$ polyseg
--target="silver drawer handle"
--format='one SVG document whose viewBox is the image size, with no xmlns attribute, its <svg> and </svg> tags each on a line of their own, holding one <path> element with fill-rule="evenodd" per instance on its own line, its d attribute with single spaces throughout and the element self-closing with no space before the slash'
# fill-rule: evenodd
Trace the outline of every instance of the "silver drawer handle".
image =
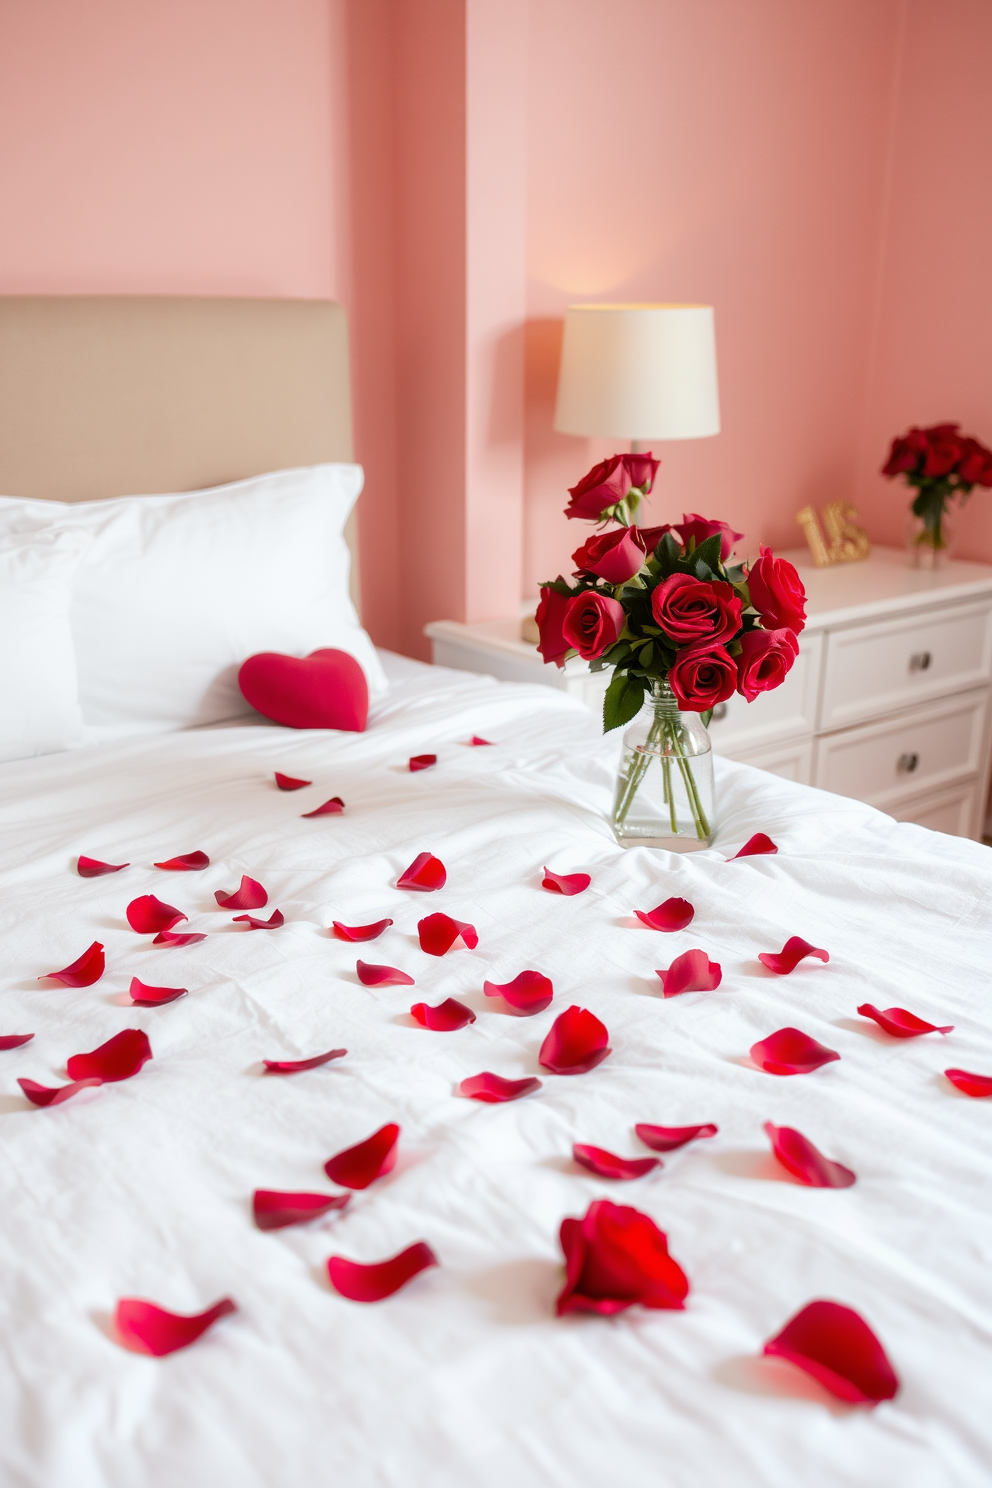
<svg viewBox="0 0 992 1488">
<path fill-rule="evenodd" d="M 904 753 L 899 756 L 897 763 L 898 770 L 908 773 L 912 773 L 917 769 L 919 762 L 919 755 L 915 752 Z"/>
<path fill-rule="evenodd" d="M 922 651 L 911 655 L 909 662 L 909 668 L 911 672 L 928 670 L 932 662 L 932 654 L 928 651 Z"/>
<path fill-rule="evenodd" d="M 728 710 L 728 706 L 726 702 L 721 702 L 714 707 L 712 713 L 711 722 L 720 722 L 726 717 Z"/>
</svg>

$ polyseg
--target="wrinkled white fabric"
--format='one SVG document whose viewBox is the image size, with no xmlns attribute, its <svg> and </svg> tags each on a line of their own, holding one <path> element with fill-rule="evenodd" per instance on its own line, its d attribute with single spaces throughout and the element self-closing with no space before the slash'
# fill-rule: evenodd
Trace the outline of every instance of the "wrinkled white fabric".
<svg viewBox="0 0 992 1488">
<path fill-rule="evenodd" d="M 553 691 L 395 663 L 396 681 L 362 736 L 236 726 L 105 745 L 0 768 L 0 1033 L 35 1032 L 27 1047 L 0 1054 L 0 1482 L 12 1488 L 638 1488 L 871 1488 L 987 1484 L 992 1460 L 989 1347 L 992 1340 L 992 1103 L 956 1094 L 940 1074 L 949 1065 L 992 1073 L 988 994 L 989 851 L 732 763 L 718 762 L 719 835 L 714 849 L 688 858 L 617 847 L 606 822 L 618 746 L 578 704 Z M 600 1196 L 636 1206 L 656 1219 L 692 1285 L 685 1311 L 555 1319 L 560 1222 Z M 761 1347 L 805 1302 L 825 1296 L 855 1307 L 878 1333 L 903 1384 L 898 1399 L 873 1411 L 841 1408 L 790 1366 L 759 1360 Z M 392 1119 L 402 1124 L 399 1165 L 334 1218 L 266 1235 L 252 1225 L 255 1187 L 329 1191 L 323 1161 Z M 127 1353 L 113 1338 L 109 1319 L 119 1296 L 145 1296 L 175 1311 L 195 1312 L 227 1293 L 240 1308 L 191 1348 L 159 1361 Z M 22 1099 L 15 1076 L 62 1084 L 66 1059 L 128 1026 L 147 1030 L 155 1056 L 136 1077 L 39 1111 Z M 612 1185 L 571 1165 L 575 1140 L 641 1156 L 636 1123 L 718 1123 L 720 1135 L 672 1154 L 649 1179 Z M 354 1305 L 329 1288 L 326 1257 L 378 1260 L 424 1238 L 442 1263 L 379 1305 Z M 537 1050 L 555 1015 L 576 1002 L 609 1027 L 613 1054 L 589 1075 L 555 1078 L 538 1069 Z M 859 1177 L 847 1191 L 808 1190 L 791 1181 L 770 1157 L 762 1122 L 794 1126 Z M 796 1025 L 842 1055 L 815 1075 L 775 1079 L 745 1063 L 750 1044 L 781 1026 Z M 188 949 L 157 949 L 125 923 L 126 903 L 147 892 L 181 908 L 209 939 Z M 261 880 L 288 923 L 276 932 L 244 932 L 213 901 L 246 873 Z M 720 991 L 663 1001 L 655 970 L 696 945 L 724 967 Z M 511 1017 L 482 995 L 483 980 L 506 981 L 527 967 L 553 978 L 555 1003 L 534 1018 Z M 478 1071 L 543 1076 L 543 1090 L 519 1103 L 488 1107 L 454 1095 L 459 1080 Z M 437 909 L 477 926 L 480 946 L 433 959 L 418 949 L 416 921 Z M 951 1036 L 892 1041 L 854 1012 L 865 1001 L 956 1025 Z M 35 978 L 76 958 L 96 938 L 107 946 L 108 973 L 91 989 L 69 990 Z M 463 998 L 479 1020 L 456 1034 L 427 1033 L 407 1016 L 411 1002 Z M 831 955 L 774 978 L 755 959 L 798 933 Z M 630 918 L 674 894 L 691 900 L 697 917 L 684 933 L 658 934 Z M 448 885 L 432 895 L 397 891 L 396 876 L 424 849 L 443 858 Z M 295 1077 L 262 1076 L 262 1058 L 302 1058 L 344 1044 L 348 1058 Z M 417 986 L 364 989 L 354 976 L 357 957 L 408 969 Z M 541 867 L 592 873 L 590 890 L 568 900 L 540 889 Z M 386 916 L 396 925 L 365 947 L 329 938 L 332 919 L 358 925 Z M 159 1010 L 129 1005 L 131 976 L 190 994 Z M 212 860 L 204 873 L 165 874 L 151 863 L 202 848 Z M 77 853 L 133 865 L 115 876 L 83 881 L 74 872 Z M 779 843 L 779 856 L 725 861 L 759 829 Z M 334 793 L 348 803 L 343 817 L 300 818 Z M 315 782 L 293 795 L 274 789 L 274 769 Z M 408 756 L 432 751 L 438 767 L 411 775 Z"/>
</svg>

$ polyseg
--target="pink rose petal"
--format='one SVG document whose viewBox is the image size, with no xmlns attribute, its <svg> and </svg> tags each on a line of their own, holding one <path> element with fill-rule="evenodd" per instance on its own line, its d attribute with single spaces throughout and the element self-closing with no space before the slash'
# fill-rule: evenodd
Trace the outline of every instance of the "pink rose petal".
<svg viewBox="0 0 992 1488">
<path fill-rule="evenodd" d="M 304 1059 L 291 1061 L 281 1060 L 262 1060 L 267 1072 L 278 1075 L 285 1075 L 305 1071 L 319 1067 L 333 1060 L 343 1057 L 348 1053 L 347 1049 L 341 1048 L 331 1050 L 321 1054 Z"/>
<path fill-rule="evenodd" d="M 764 1129 L 769 1138 L 776 1158 L 787 1170 L 802 1183 L 811 1187 L 840 1189 L 852 1186 L 857 1181 L 854 1172 L 837 1162 L 827 1159 L 800 1131 L 787 1127 L 776 1127 L 772 1122 L 765 1122 Z"/>
<path fill-rule="evenodd" d="M 813 946 L 801 937 L 793 936 L 788 939 L 780 953 L 759 953 L 758 960 L 775 974 L 781 975 L 790 974 L 805 957 L 815 957 L 825 963 L 830 959 L 828 952 Z"/>
<path fill-rule="evenodd" d="M 192 1344 L 219 1319 L 236 1311 L 236 1304 L 229 1298 L 224 1298 L 202 1313 L 191 1315 L 183 1315 L 170 1312 L 146 1300 L 135 1298 L 123 1298 L 118 1302 L 115 1314 L 116 1328 L 124 1345 L 132 1351 L 160 1357 L 173 1353 Z"/>
<path fill-rule="evenodd" d="M 755 855 L 769 855 L 778 853 L 778 847 L 766 834 L 758 832 L 751 837 L 744 845 L 729 861 Z"/>
<path fill-rule="evenodd" d="M 126 868 L 130 864 L 113 865 L 82 855 L 77 859 L 77 871 L 78 875 L 85 878 L 96 877 L 118 872 Z"/>
<path fill-rule="evenodd" d="M 535 1077 L 512 1080 L 508 1080 L 490 1072 L 483 1072 L 477 1075 L 462 1080 L 458 1088 L 459 1095 L 486 1103 L 503 1103 L 521 1098 L 541 1088 L 543 1082 Z"/>
<path fill-rule="evenodd" d="M 934 1031 L 945 1035 L 953 1031 L 953 1025 L 937 1026 L 923 1020 L 907 1010 L 896 1007 L 880 1010 L 867 1003 L 857 1007 L 858 1014 L 875 1021 L 886 1033 L 898 1038 L 914 1038 Z"/>
<path fill-rule="evenodd" d="M 77 960 L 62 970 L 39 977 L 38 980 L 55 979 L 70 987 L 84 987 L 92 985 L 103 976 L 105 969 L 105 957 L 103 944 L 95 941 Z"/>
<path fill-rule="evenodd" d="M 327 815 L 341 814 L 345 808 L 345 804 L 340 796 L 335 796 L 326 801 L 314 810 L 302 814 L 303 819 L 315 818 Z"/>
<path fill-rule="evenodd" d="M 366 942 L 377 938 L 395 922 L 389 918 L 364 926 L 347 926 L 337 921 L 332 922 L 335 937 L 350 942 Z"/>
<path fill-rule="evenodd" d="M 954 1068 L 944 1070 L 945 1077 L 957 1088 L 969 1097 L 976 1098 L 983 1098 L 992 1096 L 992 1076 L 985 1075 Z"/>
<path fill-rule="evenodd" d="M 781 1332 L 764 1345 L 763 1354 L 784 1358 L 809 1374 L 830 1392 L 845 1402 L 872 1406 L 880 1401 L 892 1399 L 899 1389 L 899 1382 L 878 1338 L 856 1311 L 833 1301 L 817 1300 L 808 1304 L 788 1322 Z"/>
<path fill-rule="evenodd" d="M 281 927 L 285 922 L 282 912 L 276 909 L 267 921 L 247 914 L 233 916 L 232 923 L 247 923 L 249 931 L 260 930 L 268 930 Z"/>
<path fill-rule="evenodd" d="M 180 921 L 189 919 L 187 915 L 177 909 L 162 902 L 153 895 L 144 895 L 135 899 L 127 906 L 126 917 L 132 929 L 139 933 L 155 934 L 170 929 Z"/>
<path fill-rule="evenodd" d="M 840 1055 L 799 1030 L 790 1026 L 777 1031 L 751 1046 L 750 1057 L 758 1067 L 771 1074 L 785 1076 L 809 1073 L 832 1061 L 839 1060 Z"/>
<path fill-rule="evenodd" d="M 336 1291 L 350 1300 L 362 1303 L 378 1302 L 392 1295 L 422 1271 L 439 1264 L 433 1252 L 425 1242 L 418 1242 L 382 1263 L 362 1264 L 337 1256 L 330 1257 L 327 1264 L 330 1281 Z"/>
<path fill-rule="evenodd" d="M 200 942 L 207 938 L 206 933 L 180 932 L 166 930 L 159 933 L 154 939 L 152 945 L 186 946 Z"/>
<path fill-rule="evenodd" d="M 446 881 L 446 871 L 441 861 L 427 852 L 421 852 L 397 880 L 397 887 L 428 892 L 441 889 Z"/>
<path fill-rule="evenodd" d="M 0 1051 L 3 1051 L 21 1047 L 35 1037 L 34 1033 L 29 1034 L 11 1035 L 0 1035 Z"/>
<path fill-rule="evenodd" d="M 67 1071 L 71 1080 L 81 1080 L 95 1078 L 104 1082 L 116 1082 L 133 1077 L 153 1055 L 147 1035 L 141 1029 L 125 1029 L 92 1051 L 71 1056 L 67 1061 Z"/>
<path fill-rule="evenodd" d="M 473 735 L 470 739 L 469 742 L 470 747 L 476 747 L 491 746 L 491 742 L 478 736 Z"/>
<path fill-rule="evenodd" d="M 268 895 L 261 883 L 247 876 L 242 876 L 239 888 L 234 892 L 215 891 L 215 900 L 222 909 L 251 910 L 264 907 L 268 901 Z"/>
<path fill-rule="evenodd" d="M 365 986 L 394 985 L 415 985 L 415 979 L 399 969 L 390 966 L 367 963 L 359 959 L 356 965 L 356 971 L 359 979 Z"/>
<path fill-rule="evenodd" d="M 32 1080 L 19 1078 L 18 1083 L 27 1099 L 36 1106 L 43 1107 L 61 1104 L 83 1089 L 99 1086 L 104 1082 L 98 1078 L 89 1078 L 74 1081 L 60 1087 L 46 1087 Z"/>
<path fill-rule="evenodd" d="M 157 869 L 169 871 L 201 871 L 209 865 L 210 860 L 207 854 L 201 851 L 194 852 L 172 858 L 168 860 L 153 864 Z"/>
<path fill-rule="evenodd" d="M 487 997 L 502 997 L 505 1002 L 518 1013 L 527 1016 L 540 1012 L 550 1005 L 553 998 L 553 984 L 549 978 L 534 970 L 525 970 L 506 985 L 485 981 L 483 990 Z"/>
<path fill-rule="evenodd" d="M 657 970 L 656 975 L 661 979 L 665 998 L 689 992 L 701 992 L 717 990 L 722 980 L 722 968 L 718 963 L 710 962 L 705 952 L 699 949 L 691 949 L 678 956 L 667 970 Z"/>
<path fill-rule="evenodd" d="M 145 1006 L 158 1006 L 168 1004 L 188 994 L 188 989 L 165 987 L 154 987 L 145 984 L 134 976 L 130 982 L 129 995 L 134 1003 Z"/>
<path fill-rule="evenodd" d="M 351 1201 L 351 1193 L 330 1195 L 305 1192 L 289 1192 L 258 1190 L 253 1194 L 253 1211 L 255 1223 L 260 1230 L 269 1231 L 306 1222 L 322 1216 L 332 1210 L 343 1210 Z"/>
<path fill-rule="evenodd" d="M 635 1126 L 635 1132 L 639 1139 L 653 1150 L 664 1152 L 675 1150 L 698 1138 L 709 1138 L 717 1134 L 719 1128 L 711 1123 L 681 1127 L 669 1127 L 640 1123 Z"/>
<path fill-rule="evenodd" d="M 478 936 L 474 926 L 469 923 L 456 920 L 445 914 L 438 912 L 428 916 L 418 922 L 418 933 L 422 950 L 435 957 L 443 956 L 454 944 L 460 936 L 466 948 L 475 949 L 478 944 Z"/>
<path fill-rule="evenodd" d="M 278 788 L 282 791 L 294 791 L 311 785 L 312 781 L 294 778 L 276 771 L 275 774 L 275 781 Z"/>
<path fill-rule="evenodd" d="M 694 908 L 687 900 L 680 898 L 669 898 L 653 910 L 646 912 L 634 910 L 636 917 L 649 928 L 666 932 L 673 932 L 685 929 L 694 917 Z"/>
<path fill-rule="evenodd" d="M 423 754 L 410 757 L 408 767 L 410 772 L 415 773 L 424 770 L 437 764 L 437 758 L 436 754 Z"/>
<path fill-rule="evenodd" d="M 589 1011 L 573 1005 L 557 1017 L 542 1044 L 539 1054 L 539 1063 L 551 1072 L 562 1075 L 576 1075 L 590 1071 L 603 1061 L 611 1051 L 608 1044 L 609 1034 L 604 1024 Z"/>
<path fill-rule="evenodd" d="M 356 1190 L 364 1190 L 379 1178 L 388 1174 L 396 1166 L 400 1128 L 396 1123 L 387 1123 L 366 1140 L 336 1154 L 325 1163 L 325 1171 L 330 1179 L 341 1187 Z"/>
<path fill-rule="evenodd" d="M 542 888 L 550 892 L 559 893 L 568 897 L 576 895 L 586 890 L 591 882 L 591 876 L 585 873 L 565 874 L 558 874 L 545 867 L 542 883 Z"/>
<path fill-rule="evenodd" d="M 433 1007 L 425 1003 L 414 1004 L 410 1009 L 411 1016 L 424 1027 L 432 1031 L 456 1031 L 476 1021 L 476 1014 L 464 1004 L 453 998 L 449 998 Z"/>
<path fill-rule="evenodd" d="M 573 1144 L 572 1154 L 575 1162 L 600 1177 L 616 1180 L 629 1181 L 639 1178 L 662 1165 L 657 1158 L 626 1159 L 599 1147 L 582 1144 Z"/>
</svg>

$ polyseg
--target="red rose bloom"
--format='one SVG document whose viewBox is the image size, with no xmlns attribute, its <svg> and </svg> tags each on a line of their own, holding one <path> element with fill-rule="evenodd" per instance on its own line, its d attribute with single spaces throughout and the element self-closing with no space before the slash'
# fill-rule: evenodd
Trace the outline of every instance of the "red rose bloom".
<svg viewBox="0 0 992 1488">
<path fill-rule="evenodd" d="M 958 436 L 958 424 L 937 425 L 925 431 L 928 445 L 922 471 L 923 477 L 938 478 L 951 474 L 964 453 L 963 440 Z"/>
<path fill-rule="evenodd" d="M 744 535 L 733 530 L 728 524 L 721 521 L 707 519 L 695 514 L 684 514 L 682 520 L 678 525 L 684 546 L 688 545 L 690 538 L 694 538 L 697 548 L 708 538 L 720 532 L 722 538 L 721 547 L 721 557 L 724 562 L 732 553 L 735 543 L 741 540 Z"/>
<path fill-rule="evenodd" d="M 806 624 L 805 591 L 795 567 L 787 560 L 775 558 L 770 549 L 762 544 L 759 548 L 759 559 L 749 570 L 747 581 L 752 604 L 759 613 L 763 625 L 768 631 L 784 627 L 799 635 Z"/>
<path fill-rule="evenodd" d="M 672 524 L 664 524 L 653 527 L 637 529 L 639 539 L 643 544 L 647 553 L 653 552 L 662 537 L 667 533 L 675 530 Z M 679 546 L 681 546 L 680 534 L 676 530 L 676 536 L 679 540 Z"/>
<path fill-rule="evenodd" d="M 562 624 L 570 598 L 548 587 L 542 587 L 540 601 L 535 617 L 540 636 L 538 649 L 545 663 L 555 662 L 560 668 L 564 666 L 564 660 L 571 643 L 563 637 Z"/>
<path fill-rule="evenodd" d="M 964 452 L 960 461 L 957 473 L 961 482 L 970 485 L 978 484 L 987 487 L 992 486 L 992 452 L 975 439 L 968 437 L 962 441 Z"/>
<path fill-rule="evenodd" d="M 914 470 L 921 459 L 926 454 L 928 446 L 926 434 L 917 427 L 912 427 L 905 436 L 893 440 L 888 460 L 882 470 L 881 474 L 891 477 Z"/>
<path fill-rule="evenodd" d="M 685 711 L 702 712 L 731 697 L 737 686 L 737 670 L 734 660 L 723 646 L 703 646 L 681 651 L 669 670 L 669 682 L 680 708 Z"/>
<path fill-rule="evenodd" d="M 731 640 L 741 627 L 741 602 L 730 584 L 722 581 L 704 582 L 682 573 L 673 573 L 654 589 L 651 599 L 652 613 L 657 624 L 665 634 L 679 645 L 690 646 L 699 642 L 718 644 Z"/>
<path fill-rule="evenodd" d="M 632 487 L 640 489 L 645 496 L 651 492 L 656 474 L 661 462 L 653 457 L 650 451 L 645 453 L 625 454 L 622 458 L 627 469 Z"/>
<path fill-rule="evenodd" d="M 562 625 L 562 632 L 567 645 L 575 647 L 583 659 L 590 660 L 598 657 L 617 640 L 624 626 L 625 614 L 622 606 L 619 602 L 596 591 L 587 591 L 571 597 L 568 601 Z"/>
<path fill-rule="evenodd" d="M 578 571 L 599 576 L 611 584 L 622 584 L 639 572 L 645 560 L 645 552 L 636 528 L 624 527 L 594 535 L 572 556 Z"/>
<path fill-rule="evenodd" d="M 622 455 L 617 455 L 598 464 L 573 488 L 569 488 L 570 503 L 565 510 L 566 517 L 598 521 L 606 509 L 614 506 L 626 497 L 631 488 L 630 475 Z"/>
<path fill-rule="evenodd" d="M 791 669 L 798 654 L 798 642 L 794 633 L 786 627 L 774 630 L 752 630 L 741 637 L 742 652 L 737 658 L 738 678 L 737 689 L 750 703 L 759 693 L 777 688 Z"/>
<path fill-rule="evenodd" d="M 602 1200 L 592 1203 L 583 1219 L 567 1218 L 561 1224 L 560 1237 L 566 1265 L 566 1282 L 556 1301 L 557 1315 L 582 1311 L 611 1316 L 636 1304 L 655 1309 L 682 1309 L 689 1290 L 688 1279 L 668 1252 L 667 1238 L 650 1217 L 633 1208 Z"/>
</svg>

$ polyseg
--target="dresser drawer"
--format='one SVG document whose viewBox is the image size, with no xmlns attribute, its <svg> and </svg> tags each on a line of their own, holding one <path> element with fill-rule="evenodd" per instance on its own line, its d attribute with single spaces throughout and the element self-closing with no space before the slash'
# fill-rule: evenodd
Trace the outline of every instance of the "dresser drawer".
<svg viewBox="0 0 992 1488">
<path fill-rule="evenodd" d="M 819 738 L 817 742 L 813 784 L 838 794 L 854 797 L 886 810 L 905 800 L 976 774 L 985 764 L 988 689 L 895 718 Z"/>
<path fill-rule="evenodd" d="M 972 603 L 940 607 L 923 614 L 829 633 L 827 641 L 819 729 L 836 729 L 970 688 L 992 679 L 992 607 L 987 600 Z"/>
</svg>

